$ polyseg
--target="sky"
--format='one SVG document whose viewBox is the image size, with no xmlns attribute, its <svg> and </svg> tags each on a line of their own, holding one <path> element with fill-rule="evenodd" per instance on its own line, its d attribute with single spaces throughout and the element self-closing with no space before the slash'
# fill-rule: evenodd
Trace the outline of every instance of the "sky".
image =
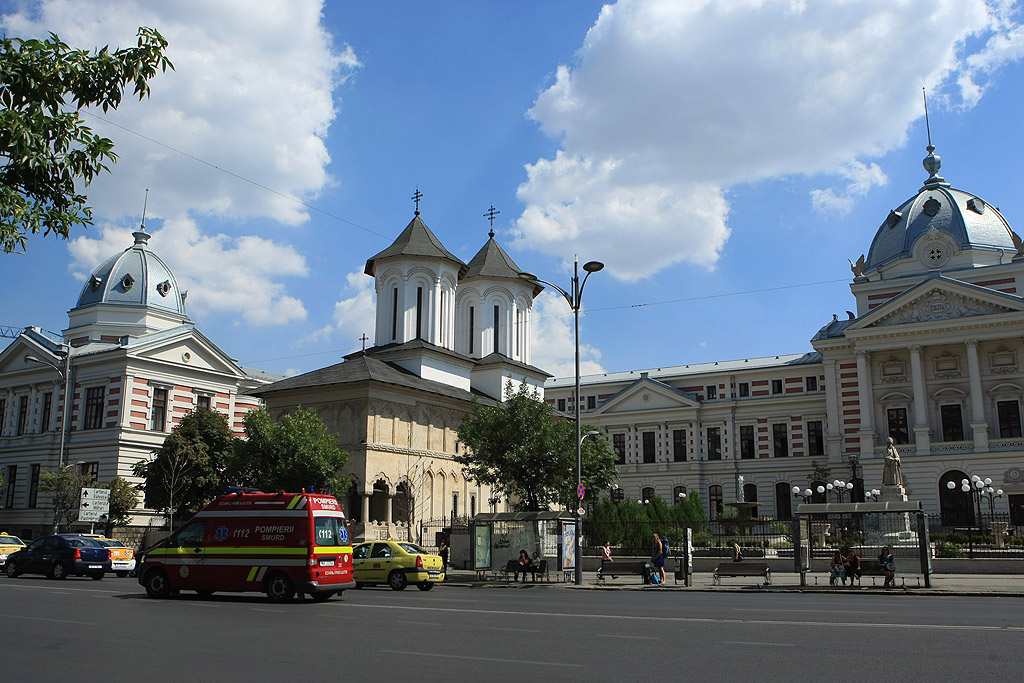
<svg viewBox="0 0 1024 683">
<path fill-rule="evenodd" d="M 522 269 L 568 288 L 574 257 L 606 264 L 585 285 L 581 329 L 583 374 L 806 352 L 818 327 L 854 308 L 849 263 L 866 251 L 888 212 L 916 193 L 927 176 L 921 165 L 927 140 L 921 89 L 927 89 L 930 131 L 946 180 L 998 207 L 1019 233 L 1024 227 L 1024 169 L 1015 162 L 1023 145 L 1024 8 L 1007 0 L 782 0 L 460 1 L 179 0 L 159 3 L 127 0 L 0 0 L 0 30 L 8 37 L 44 37 L 51 31 L 76 48 L 132 46 L 138 26 L 153 26 L 165 36 L 174 70 L 154 77 L 147 100 L 126 99 L 116 112 L 84 111 L 86 125 L 114 141 L 118 163 L 85 189 L 96 223 L 65 241 L 35 235 L 24 254 L 0 255 L 0 325 L 61 331 L 92 268 L 131 245 L 145 206 L 151 247 L 169 266 L 188 295 L 188 313 L 199 329 L 242 365 L 290 375 L 332 365 L 373 336 L 374 280 L 362 273 L 366 259 L 388 246 L 413 217 L 413 192 L 422 191 L 421 217 L 449 250 L 467 263 L 487 240 L 489 206 L 496 207 L 495 237 Z M 564 301 L 549 288 L 535 301 L 534 364 L 558 377 L 573 375 L 572 315 Z"/>
</svg>

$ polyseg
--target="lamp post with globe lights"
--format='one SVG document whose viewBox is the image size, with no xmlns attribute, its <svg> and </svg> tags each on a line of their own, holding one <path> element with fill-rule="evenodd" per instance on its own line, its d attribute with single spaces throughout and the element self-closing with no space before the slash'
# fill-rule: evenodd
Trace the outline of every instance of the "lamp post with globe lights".
<svg viewBox="0 0 1024 683">
<path fill-rule="evenodd" d="M 578 256 L 574 261 L 574 273 L 568 291 L 551 282 L 544 280 L 529 272 L 518 272 L 519 277 L 527 281 L 549 285 L 564 297 L 574 314 L 575 348 L 575 383 L 574 408 L 577 442 L 577 488 L 582 485 L 582 444 L 584 437 L 581 432 L 580 407 L 580 349 L 579 316 L 582 293 L 589 275 L 604 269 L 604 263 L 597 261 L 588 261 L 582 267 L 586 273 L 580 281 Z M 579 514 L 577 509 L 575 516 L 576 523 L 575 550 L 575 585 L 582 585 L 582 564 L 580 556 L 581 547 Z"/>
<path fill-rule="evenodd" d="M 63 466 L 66 459 L 66 445 L 71 403 L 69 399 L 70 395 L 70 346 L 62 345 L 60 349 L 53 353 L 63 359 L 63 364 L 59 365 L 48 360 L 29 354 L 24 357 L 25 361 L 49 366 L 59 374 L 64 384 L 64 398 L 62 412 L 62 418 L 58 459 L 58 470 Z"/>
</svg>

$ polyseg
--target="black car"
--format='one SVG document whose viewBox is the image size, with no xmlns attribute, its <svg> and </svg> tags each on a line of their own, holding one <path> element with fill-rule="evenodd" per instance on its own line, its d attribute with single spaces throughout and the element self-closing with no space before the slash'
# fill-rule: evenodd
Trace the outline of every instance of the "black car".
<svg viewBox="0 0 1024 683">
<path fill-rule="evenodd" d="M 9 577 L 14 578 L 24 573 L 43 574 L 54 579 L 64 579 L 70 574 L 81 576 L 87 575 L 96 580 L 102 579 L 105 572 L 111 572 L 110 551 L 94 539 L 77 534 L 58 534 L 39 538 L 24 549 L 9 556 L 6 565 L 6 572 Z"/>
</svg>

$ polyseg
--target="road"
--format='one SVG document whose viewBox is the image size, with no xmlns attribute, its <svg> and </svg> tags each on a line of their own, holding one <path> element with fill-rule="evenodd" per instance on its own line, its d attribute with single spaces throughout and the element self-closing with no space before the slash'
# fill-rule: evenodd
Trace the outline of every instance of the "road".
<svg viewBox="0 0 1024 683">
<path fill-rule="evenodd" d="M 372 680 L 533 680 L 616 681 L 685 679 L 783 681 L 1018 681 L 1024 660 L 1024 599 L 991 597 L 942 597 L 832 593 L 799 594 L 573 590 L 558 585 L 493 589 L 442 586 L 428 593 L 410 589 L 399 593 L 384 588 L 350 591 L 325 603 L 270 604 L 261 594 L 217 595 L 205 600 L 191 594 L 163 601 L 149 599 L 135 580 L 110 578 L 97 582 L 73 577 L 61 582 L 32 577 L 0 578 L 0 645 L 4 681 L 41 681 L 72 673 L 78 681 L 143 680 L 147 682 L 179 680 L 324 680 L 368 677 Z"/>
</svg>

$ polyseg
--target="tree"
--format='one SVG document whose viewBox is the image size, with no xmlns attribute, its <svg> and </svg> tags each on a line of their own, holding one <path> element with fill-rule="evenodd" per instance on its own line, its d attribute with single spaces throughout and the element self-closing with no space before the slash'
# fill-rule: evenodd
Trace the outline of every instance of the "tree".
<svg viewBox="0 0 1024 683">
<path fill-rule="evenodd" d="M 105 533 L 109 537 L 115 527 L 125 526 L 131 521 L 132 513 L 138 502 L 138 492 L 132 484 L 119 476 L 115 476 L 106 488 L 110 490 L 109 510 Z"/>
<path fill-rule="evenodd" d="M 0 39 L 0 245 L 6 254 L 18 247 L 25 250 L 28 234 L 53 233 L 67 239 L 74 225 L 91 226 L 93 212 L 75 186 L 79 181 L 86 186 L 117 159 L 112 141 L 93 133 L 80 116 L 81 109 L 96 106 L 105 111 L 117 109 L 130 83 L 140 100 L 150 95 L 149 79 L 173 66 L 163 54 L 168 42 L 154 28 L 139 28 L 137 46 L 110 51 L 109 46 L 92 52 L 68 47 L 52 32 L 46 40 L 11 38 Z"/>
<path fill-rule="evenodd" d="M 250 412 L 244 417 L 246 440 L 237 440 L 234 454 L 228 466 L 228 479 L 237 485 L 254 487 L 269 491 L 273 490 L 298 491 L 306 487 L 327 488 L 339 495 L 348 487 L 348 478 L 338 474 L 348 461 L 348 453 L 339 447 L 337 436 L 329 433 L 323 420 L 311 409 L 305 409 L 300 406 L 295 412 L 283 416 L 278 422 L 274 422 L 265 408 Z"/>
<path fill-rule="evenodd" d="M 71 524 L 77 520 L 81 489 L 87 487 L 92 486 L 96 483 L 91 474 L 84 471 L 76 465 L 62 465 L 55 471 L 41 473 L 38 487 L 40 492 L 50 494 L 53 511 L 53 527 L 55 531 L 62 528 L 69 529 Z"/>
<path fill-rule="evenodd" d="M 172 531 L 174 515 L 186 515 L 197 512 L 201 507 L 218 495 L 224 483 L 222 474 L 234 450 L 234 437 L 223 414 L 200 407 L 184 417 L 166 439 L 152 461 L 139 461 L 133 468 L 134 475 L 146 479 L 142 485 L 146 507 L 169 512 Z"/>
<path fill-rule="evenodd" d="M 455 461 L 465 466 L 467 477 L 494 488 L 495 493 L 510 499 L 515 507 L 522 510 L 546 510 L 554 503 L 573 510 L 578 504 L 576 497 L 576 441 L 574 423 L 557 420 L 549 406 L 524 384 L 516 392 L 509 381 L 506 394 L 508 398 L 498 406 L 485 406 L 475 401 L 470 414 L 465 417 L 458 431 L 460 441 L 467 446 L 467 450 L 454 456 Z M 615 480 L 616 473 L 613 454 L 605 439 L 591 438 L 583 442 L 583 483 L 590 491 L 607 490 Z"/>
</svg>

